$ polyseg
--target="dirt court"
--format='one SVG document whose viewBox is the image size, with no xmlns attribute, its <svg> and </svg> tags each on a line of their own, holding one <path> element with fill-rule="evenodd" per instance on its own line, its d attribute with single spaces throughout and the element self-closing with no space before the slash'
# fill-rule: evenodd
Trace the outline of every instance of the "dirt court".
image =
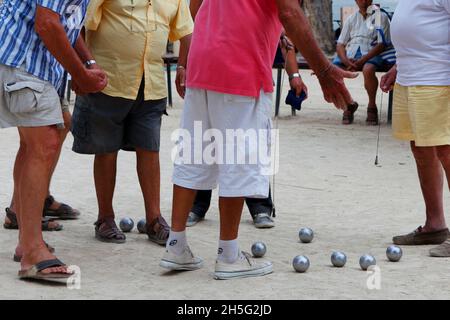
<svg viewBox="0 0 450 320">
<path fill-rule="evenodd" d="M 97 208 L 92 173 L 93 157 L 78 155 L 71 151 L 72 139 L 70 135 L 64 145 L 60 162 L 54 177 L 51 190 L 57 198 L 79 209 L 83 214 L 78 221 L 63 222 L 64 231 L 45 234 L 45 239 L 57 249 L 57 256 L 67 263 L 79 266 L 81 271 L 81 289 L 70 290 L 63 286 L 45 286 L 41 284 L 23 282 L 17 279 L 18 264 L 11 260 L 17 237 L 17 231 L 0 230 L 0 299 L 361 299 L 450 299 L 450 259 L 429 258 L 428 253 L 429 247 L 404 247 L 403 259 L 397 263 L 388 262 L 384 253 L 393 235 L 411 231 L 424 222 L 424 207 L 415 170 L 414 162 L 407 143 L 396 141 L 391 137 L 391 128 L 386 123 L 387 95 L 384 95 L 380 148 L 380 167 L 374 164 L 378 128 L 365 126 L 365 112 L 367 101 L 362 77 L 347 82 L 354 97 L 361 104 L 352 126 L 341 126 L 341 114 L 323 100 L 317 81 L 306 72 L 301 72 L 309 88 L 310 96 L 296 117 L 290 117 L 290 109 L 283 104 L 278 124 L 280 131 L 280 171 L 276 177 L 275 200 L 277 210 L 276 227 L 268 230 L 258 230 L 253 227 L 247 208 L 243 213 L 240 232 L 241 248 L 248 251 L 255 240 L 264 241 L 269 249 L 265 257 L 274 263 L 274 273 L 265 277 L 216 282 L 212 277 L 218 239 L 218 221 L 217 196 L 214 192 L 212 206 L 205 221 L 188 230 L 188 239 L 194 252 L 205 260 L 205 267 L 199 271 L 179 273 L 167 273 L 158 266 L 164 249 L 150 242 L 135 230 L 127 236 L 127 243 L 122 245 L 105 244 L 95 240 L 93 224 L 96 218 Z M 115 206 L 118 219 L 128 215 L 136 222 L 144 216 L 143 201 L 140 193 L 135 167 L 135 156 L 131 153 L 121 152 L 119 159 Z M 161 195 L 163 215 L 170 219 L 172 193 L 171 176 L 172 168 L 170 135 L 178 126 L 183 102 L 175 96 L 175 104 L 163 121 L 162 136 L 161 167 L 162 184 Z M 14 158 L 18 145 L 18 136 L 15 129 L 7 129 L 0 132 L 0 205 L 8 207 L 12 191 L 12 171 Z M 371 253 L 377 258 L 381 283 L 380 289 L 370 290 L 367 286 L 368 273 L 359 269 L 358 258 L 365 253 Z M 291 265 L 293 257 L 300 254 L 308 256 L 311 262 L 310 270 L 304 274 L 295 273 Z M 341 269 L 331 267 L 330 256 L 333 250 L 341 250 L 348 255 L 347 265 Z M 316 234 L 313 243 L 299 244 L 298 229 L 306 226 L 312 228 Z M 449 193 L 445 191 L 446 209 L 449 202 Z M 284 98 L 288 84 L 285 78 Z"/>
</svg>

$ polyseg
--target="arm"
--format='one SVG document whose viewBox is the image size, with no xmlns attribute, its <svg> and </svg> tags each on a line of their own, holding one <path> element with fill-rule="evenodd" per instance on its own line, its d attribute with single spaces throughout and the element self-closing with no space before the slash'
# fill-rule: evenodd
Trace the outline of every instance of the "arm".
<svg viewBox="0 0 450 320">
<path fill-rule="evenodd" d="M 351 69 L 354 71 L 356 71 L 357 67 L 355 63 L 347 57 L 347 54 L 346 49 L 344 44 L 338 43 L 336 47 L 337 54 L 342 63 L 349 69 Z"/>
<path fill-rule="evenodd" d="M 36 11 L 35 24 L 35 28 L 36 32 L 41 39 L 48 50 L 56 59 L 71 75 L 76 82 L 82 86 L 83 91 L 88 92 L 96 92 L 100 91 L 105 87 L 107 82 L 104 72 L 89 70 L 85 68 L 76 51 L 72 47 L 63 27 L 60 22 L 60 16 L 52 10 L 39 6 L 38 6 Z"/>
<path fill-rule="evenodd" d="M 302 95 L 301 94 L 303 90 L 307 96 L 308 95 L 308 91 L 307 87 L 300 76 L 298 66 L 295 49 L 289 49 L 286 51 L 285 58 L 284 56 L 286 63 L 285 68 L 287 73 L 290 78 L 289 82 L 292 89 L 296 90 L 296 95 L 298 96 Z M 292 75 L 296 75 L 296 77 L 292 77 Z"/>
<path fill-rule="evenodd" d="M 394 86 L 397 76 L 397 65 L 395 65 L 381 78 L 380 87 L 383 92 L 388 92 L 392 90 Z"/>
<path fill-rule="evenodd" d="M 78 56 L 82 62 L 84 62 L 95 59 L 87 47 L 86 43 L 85 42 L 85 29 L 83 28 L 77 40 L 74 48 L 78 55 Z"/>
<path fill-rule="evenodd" d="M 202 5 L 203 0 L 191 0 L 190 3 L 190 9 L 193 20 L 195 21 L 195 18 L 201 5 Z"/>
<path fill-rule="evenodd" d="M 180 39 L 180 50 L 178 63 L 177 72 L 175 83 L 176 83 L 177 91 L 180 97 L 184 98 L 186 89 L 185 87 L 186 71 L 187 61 L 192 35 L 188 35 Z"/>
<path fill-rule="evenodd" d="M 374 57 L 379 55 L 380 54 L 385 50 L 386 47 L 382 42 L 371 49 L 368 54 L 362 57 L 357 61 L 355 63 L 358 68 L 358 70 L 362 69 L 365 63 Z"/>
<path fill-rule="evenodd" d="M 280 19 L 289 37 L 294 43 L 318 77 L 327 102 L 333 102 L 337 108 L 345 109 L 347 105 L 351 104 L 353 100 L 344 83 L 344 77 L 349 78 L 353 78 L 358 75 L 335 67 L 330 63 L 320 49 L 317 42 L 314 38 L 312 31 L 306 18 L 301 9 L 297 0 L 276 0 L 279 12 Z"/>
</svg>

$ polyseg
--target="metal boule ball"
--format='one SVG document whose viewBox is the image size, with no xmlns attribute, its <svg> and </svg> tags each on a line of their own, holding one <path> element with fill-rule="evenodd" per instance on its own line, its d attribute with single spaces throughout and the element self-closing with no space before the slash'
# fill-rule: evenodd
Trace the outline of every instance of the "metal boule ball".
<svg viewBox="0 0 450 320">
<path fill-rule="evenodd" d="M 126 217 L 121 219 L 119 225 L 120 229 L 124 232 L 129 232 L 133 229 L 134 225 L 134 221 L 130 218 L 128 217 Z"/>
<path fill-rule="evenodd" d="M 141 233 L 146 233 L 147 229 L 146 231 L 146 219 L 142 219 L 138 221 L 137 228 L 140 234 Z"/>
<path fill-rule="evenodd" d="M 306 272 L 309 268 L 310 267 L 310 263 L 309 259 L 305 256 L 301 255 L 294 257 L 292 264 L 296 272 L 302 273 Z"/>
<path fill-rule="evenodd" d="M 365 271 L 366 270 L 372 265 L 376 265 L 376 260 L 372 255 L 366 254 L 362 256 L 361 255 L 359 262 L 361 269 Z"/>
<path fill-rule="evenodd" d="M 393 246 L 389 246 L 386 251 L 386 255 L 389 260 L 393 262 L 398 262 L 401 258 L 403 253 L 401 248 L 397 246 L 391 245 Z"/>
<path fill-rule="evenodd" d="M 331 257 L 331 261 L 334 267 L 340 267 L 338 268 L 344 267 L 347 261 L 347 256 L 342 252 L 336 251 L 332 253 Z"/>
<path fill-rule="evenodd" d="M 299 232 L 299 237 L 301 242 L 305 243 L 309 243 L 313 240 L 314 236 L 314 233 L 312 229 L 308 228 L 301 228 Z"/>
<path fill-rule="evenodd" d="M 267 249 L 266 245 L 262 242 L 256 242 L 252 245 L 251 250 L 253 256 L 258 258 L 264 256 L 267 250 Z"/>
</svg>

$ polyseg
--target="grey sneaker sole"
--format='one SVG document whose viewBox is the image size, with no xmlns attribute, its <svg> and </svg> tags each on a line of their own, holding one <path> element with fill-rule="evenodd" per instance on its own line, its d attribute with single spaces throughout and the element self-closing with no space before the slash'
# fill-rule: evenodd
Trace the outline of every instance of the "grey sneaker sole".
<svg viewBox="0 0 450 320">
<path fill-rule="evenodd" d="M 256 228 L 261 229 L 273 228 L 275 225 L 275 223 L 273 222 L 271 223 L 256 223 L 254 224 Z"/>
<path fill-rule="evenodd" d="M 253 277 L 263 276 L 269 274 L 273 272 L 273 265 L 270 265 L 257 269 L 245 271 L 225 272 L 217 272 L 217 270 L 214 274 L 214 279 L 219 280 L 225 280 L 242 278 Z"/>
<path fill-rule="evenodd" d="M 166 260 L 161 260 L 159 265 L 163 268 L 174 271 L 193 271 L 199 269 L 203 267 L 203 261 L 198 262 L 200 263 L 184 264 L 180 264 L 176 263 Z"/>
</svg>

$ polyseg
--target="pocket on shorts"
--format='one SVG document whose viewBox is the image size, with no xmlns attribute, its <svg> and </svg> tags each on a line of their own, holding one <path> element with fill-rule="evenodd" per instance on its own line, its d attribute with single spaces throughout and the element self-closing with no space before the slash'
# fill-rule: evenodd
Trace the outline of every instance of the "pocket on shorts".
<svg viewBox="0 0 450 320">
<path fill-rule="evenodd" d="M 28 113 L 35 112 L 39 110 L 40 103 L 39 102 L 44 92 L 45 88 L 45 83 L 42 83 L 29 80 L 18 80 L 18 81 L 4 84 L 4 91 L 6 103 L 8 108 L 11 113 Z"/>
</svg>

